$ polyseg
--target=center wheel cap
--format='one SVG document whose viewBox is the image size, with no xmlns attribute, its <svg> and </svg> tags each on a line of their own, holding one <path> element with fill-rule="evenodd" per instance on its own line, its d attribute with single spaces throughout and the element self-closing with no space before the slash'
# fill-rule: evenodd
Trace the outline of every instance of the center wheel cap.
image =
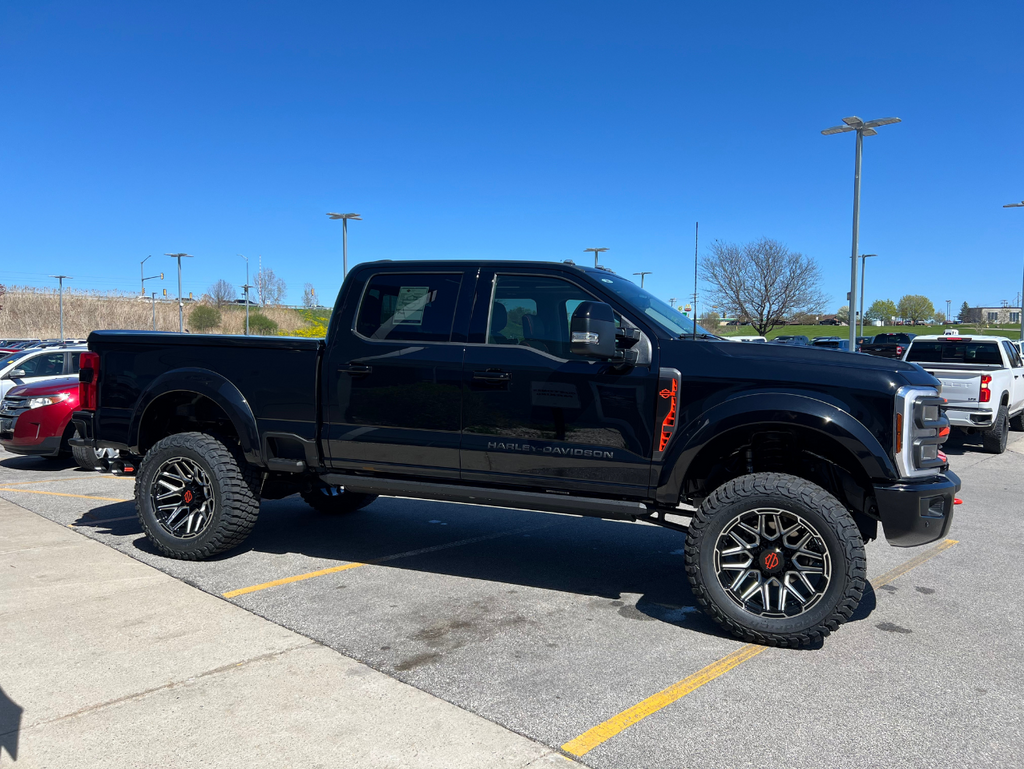
<svg viewBox="0 0 1024 769">
<path fill-rule="evenodd" d="M 187 504 L 191 505 L 194 498 L 194 493 L 190 490 L 186 490 L 183 495 L 183 501 Z"/>
<path fill-rule="evenodd" d="M 780 551 L 776 549 L 763 551 L 759 559 L 759 564 L 762 570 L 767 574 L 774 575 L 783 571 L 785 567 L 784 557 Z"/>
</svg>

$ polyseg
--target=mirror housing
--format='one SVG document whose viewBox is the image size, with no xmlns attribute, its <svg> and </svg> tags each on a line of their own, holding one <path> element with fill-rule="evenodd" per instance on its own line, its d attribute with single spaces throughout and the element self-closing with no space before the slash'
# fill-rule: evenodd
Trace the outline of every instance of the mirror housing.
<svg viewBox="0 0 1024 769">
<path fill-rule="evenodd" d="M 576 309 L 571 316 L 570 331 L 571 342 L 570 349 L 573 354 L 604 360 L 611 360 L 616 357 L 616 334 L 614 314 L 610 305 L 602 302 L 584 301 Z"/>
<path fill-rule="evenodd" d="M 26 377 L 26 373 L 24 369 L 19 368 L 15 368 L 8 373 L 7 378 L 11 379 L 24 378 Z"/>
</svg>

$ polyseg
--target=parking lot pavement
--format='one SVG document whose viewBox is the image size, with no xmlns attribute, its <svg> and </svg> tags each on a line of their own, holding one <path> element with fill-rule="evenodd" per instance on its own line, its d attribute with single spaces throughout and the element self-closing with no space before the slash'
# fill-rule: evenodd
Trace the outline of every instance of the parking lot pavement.
<svg viewBox="0 0 1024 769">
<path fill-rule="evenodd" d="M 132 482 L 12 457 L 0 459 L 0 495 L 176 577 L 416 687 L 553 748 L 562 748 L 593 767 L 664 766 L 846 767 L 964 765 L 1017 766 L 1022 747 L 1022 678 L 1015 673 L 1024 645 L 1015 587 L 1024 575 L 1014 535 L 1019 527 L 1024 441 L 1001 456 L 982 454 L 970 445 L 948 452 L 965 485 L 949 542 L 904 551 L 877 540 L 867 546 L 870 586 L 854 619 L 815 650 L 753 648 L 724 635 L 696 609 L 682 570 L 683 534 L 653 526 L 384 497 L 357 514 L 335 517 L 316 514 L 296 497 L 264 503 L 257 529 L 241 549 L 208 563 L 188 563 L 161 558 L 148 547 L 132 512 Z"/>
<path fill-rule="evenodd" d="M 250 766 L 271 761 L 277 766 L 460 767 L 536 769 L 574 764 L 553 750 L 373 670 L 303 636 L 240 609 L 4 500 L 0 500 L 0 569 L 0 672 L 0 765 L 5 751 L 21 767 L 162 766 Z"/>
</svg>

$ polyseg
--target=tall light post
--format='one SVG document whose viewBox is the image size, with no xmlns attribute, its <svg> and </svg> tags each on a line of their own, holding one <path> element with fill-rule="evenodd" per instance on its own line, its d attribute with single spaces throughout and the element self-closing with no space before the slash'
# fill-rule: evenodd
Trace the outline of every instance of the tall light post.
<svg viewBox="0 0 1024 769">
<path fill-rule="evenodd" d="M 605 252 L 609 250 L 608 248 L 586 248 L 583 252 L 593 252 L 595 261 L 595 268 L 599 267 L 598 266 L 598 262 L 599 254 Z"/>
<path fill-rule="evenodd" d="M 856 131 L 855 175 L 854 184 L 853 229 L 852 241 L 850 305 L 851 309 L 856 306 L 857 280 L 857 266 L 859 231 L 859 211 L 863 137 L 877 135 L 875 128 L 885 125 L 902 122 L 899 118 L 882 118 L 865 122 L 856 116 L 843 118 L 844 125 L 832 127 L 822 131 L 822 135 L 828 135 Z M 856 352 L 856 325 L 851 323 L 849 344 L 850 352 Z"/>
<path fill-rule="evenodd" d="M 156 331 L 157 329 L 155 305 L 156 292 L 154 290 L 151 294 L 152 320 L 153 330 Z"/>
<path fill-rule="evenodd" d="M 1022 306 L 1020 314 L 1021 325 L 1020 340 L 1024 343 L 1024 306 Z M 1024 207 L 1024 200 L 1023 202 L 1003 205 L 1003 208 L 1020 208 Z M 1024 281 L 1022 281 L 1022 304 L 1024 304 Z"/>
<path fill-rule="evenodd" d="M 343 220 L 343 278 L 347 276 L 347 220 L 354 220 L 361 221 L 361 215 L 354 213 L 338 213 L 328 212 L 327 216 L 333 220 Z"/>
<path fill-rule="evenodd" d="M 60 326 L 60 333 L 61 343 L 63 344 L 65 340 L 63 310 L 63 279 L 74 279 L 70 276 L 62 275 L 52 275 L 49 277 L 57 278 L 59 281 L 59 304 Z"/>
<path fill-rule="evenodd" d="M 861 262 L 861 282 L 860 305 L 860 336 L 864 336 L 864 290 L 866 271 L 866 258 L 874 257 L 878 254 L 860 254 Z"/>
<path fill-rule="evenodd" d="M 652 271 L 643 271 L 639 272 L 633 273 L 633 275 L 639 275 L 641 278 L 641 288 L 645 287 L 644 286 L 644 277 L 648 274 L 653 274 Z"/>
<path fill-rule="evenodd" d="M 945 300 L 947 305 L 946 322 L 947 324 L 951 323 L 950 315 L 951 309 L 951 299 Z"/>
<path fill-rule="evenodd" d="M 245 299 L 246 320 L 245 321 L 245 335 L 249 335 L 249 290 L 251 287 L 249 284 L 249 267 L 248 258 L 241 254 L 237 254 L 246 261 L 246 281 L 243 288 Z"/>
<path fill-rule="evenodd" d="M 178 294 L 179 316 L 179 332 L 184 334 L 183 313 L 182 284 L 181 261 L 182 258 L 193 258 L 193 256 L 186 253 L 166 253 L 165 255 L 177 259 L 178 277 Z"/>
</svg>

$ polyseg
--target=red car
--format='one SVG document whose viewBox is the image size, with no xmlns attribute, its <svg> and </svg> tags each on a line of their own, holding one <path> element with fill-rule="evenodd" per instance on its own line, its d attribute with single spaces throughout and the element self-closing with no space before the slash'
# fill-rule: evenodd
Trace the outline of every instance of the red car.
<svg viewBox="0 0 1024 769">
<path fill-rule="evenodd" d="M 0 402 L 0 444 L 7 452 L 51 458 L 57 458 L 71 454 L 81 467 L 92 470 L 104 469 L 117 451 L 69 446 L 69 439 L 76 433 L 70 418 L 79 404 L 79 378 L 77 375 L 21 385 L 10 389 Z"/>
</svg>

